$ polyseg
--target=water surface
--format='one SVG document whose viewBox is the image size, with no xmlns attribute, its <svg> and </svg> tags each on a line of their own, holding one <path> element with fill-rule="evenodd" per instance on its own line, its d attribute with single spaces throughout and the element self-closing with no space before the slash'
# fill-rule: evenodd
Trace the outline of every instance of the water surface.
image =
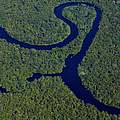
<svg viewBox="0 0 120 120">
<path fill-rule="evenodd" d="M 27 81 L 31 82 L 42 77 L 43 76 L 57 76 L 61 77 L 63 81 L 74 94 L 78 99 L 82 100 L 86 103 L 88 103 L 95 106 L 98 110 L 102 112 L 102 111 L 106 112 L 110 114 L 116 114 L 116 115 L 120 114 L 120 108 L 118 108 L 111 106 L 105 104 L 96 99 L 89 90 L 88 91 L 82 83 L 80 76 L 78 74 L 78 70 L 77 70 L 79 63 L 80 65 L 82 61 L 84 57 L 85 57 L 88 50 L 95 37 L 96 33 L 98 32 L 100 23 L 102 16 L 102 12 L 101 8 L 93 4 L 86 2 L 68 2 L 59 5 L 55 7 L 54 12 L 55 16 L 65 22 L 70 28 L 70 34 L 61 42 L 55 44 L 49 45 L 32 45 L 28 43 L 22 42 L 10 36 L 5 29 L 5 28 L 0 27 L 0 37 L 1 39 L 5 39 L 9 43 L 18 45 L 23 48 L 33 49 L 40 50 L 50 50 L 57 47 L 61 48 L 68 44 L 73 40 L 79 35 L 78 28 L 76 24 L 72 22 L 68 19 L 63 16 L 62 13 L 64 9 L 64 8 L 72 6 L 78 6 L 85 5 L 95 9 L 96 13 L 96 16 L 93 22 L 92 28 L 90 30 L 83 41 L 82 46 L 80 51 L 75 55 L 70 54 L 65 60 L 65 67 L 63 67 L 63 69 L 61 73 L 51 74 L 45 74 L 37 73 L 33 73 L 33 75 L 28 78 L 27 77 Z M 8 92 L 5 88 L 1 87 L 0 86 L 0 90 L 2 93 L 6 93 Z"/>
</svg>

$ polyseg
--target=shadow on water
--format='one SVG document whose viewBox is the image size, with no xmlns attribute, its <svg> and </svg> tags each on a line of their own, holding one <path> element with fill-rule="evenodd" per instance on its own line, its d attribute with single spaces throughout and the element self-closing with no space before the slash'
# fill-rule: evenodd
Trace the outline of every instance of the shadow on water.
<svg viewBox="0 0 120 120">
<path fill-rule="evenodd" d="M 58 47 L 62 47 L 68 44 L 78 36 L 79 34 L 78 30 L 77 25 L 72 22 L 63 16 L 62 17 L 62 12 L 65 7 L 76 6 L 85 5 L 94 8 L 96 12 L 96 16 L 91 29 L 83 41 L 83 43 L 80 51 L 75 55 L 70 55 L 66 58 L 65 63 L 65 67 L 63 67 L 63 69 L 61 73 L 51 74 L 47 74 L 33 73 L 33 75 L 26 80 L 29 82 L 31 82 L 42 77 L 43 76 L 53 76 L 51 77 L 57 76 L 61 77 L 63 81 L 68 87 L 75 95 L 77 98 L 82 100 L 86 103 L 88 103 L 95 106 L 98 110 L 106 112 L 110 114 L 116 114 L 116 115 L 120 114 L 120 108 L 118 108 L 111 106 L 105 104 L 99 101 L 95 98 L 94 97 L 90 91 L 86 89 L 82 82 L 77 70 L 78 66 L 82 61 L 92 42 L 95 36 L 99 29 L 99 25 L 102 17 L 102 12 L 101 8 L 100 8 L 94 4 L 93 4 L 86 2 L 68 2 L 66 3 L 60 4 L 59 6 L 55 7 L 54 12 L 54 13 L 56 16 L 58 18 L 62 20 L 68 25 L 69 25 L 71 31 L 67 38 L 66 37 L 64 41 L 54 44 L 45 46 L 43 44 L 42 46 L 36 45 L 32 45 L 28 43 L 21 42 L 21 41 L 11 37 L 4 28 L 0 27 L 0 38 L 3 39 L 12 44 L 20 45 L 20 47 L 31 49 L 32 48 L 38 50 L 50 50 L 53 48 Z M 0 88 L 1 93 L 7 93 L 7 91 L 5 88 L 1 87 Z"/>
</svg>

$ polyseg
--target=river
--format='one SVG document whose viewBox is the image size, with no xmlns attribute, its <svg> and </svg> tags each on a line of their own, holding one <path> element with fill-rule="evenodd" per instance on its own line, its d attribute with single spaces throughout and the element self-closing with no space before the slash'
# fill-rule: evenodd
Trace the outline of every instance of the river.
<svg viewBox="0 0 120 120">
<path fill-rule="evenodd" d="M 73 54 L 68 55 L 66 59 L 65 60 L 65 67 L 63 67 L 63 69 L 61 73 L 51 74 L 45 74 L 37 73 L 33 73 L 33 75 L 28 78 L 27 77 L 27 81 L 31 82 L 35 80 L 36 79 L 38 79 L 43 76 L 57 76 L 61 77 L 63 81 L 74 94 L 77 98 L 84 101 L 84 103 L 87 103 L 95 106 L 98 110 L 102 112 L 102 111 L 106 112 L 110 114 L 114 114 L 116 115 L 120 114 L 120 108 L 115 107 L 107 105 L 101 102 L 94 97 L 90 91 L 86 89 L 84 85 L 83 85 L 80 77 L 78 74 L 78 69 L 77 71 L 78 66 L 82 61 L 84 57 L 85 57 L 88 50 L 95 37 L 96 33 L 98 32 L 100 23 L 102 16 L 102 12 L 101 8 L 92 3 L 93 4 L 86 2 L 68 2 L 59 5 L 54 8 L 54 13 L 56 16 L 58 18 L 65 22 L 70 28 L 70 34 L 61 42 L 55 43 L 57 44 L 47 45 L 32 45 L 28 43 L 22 42 L 10 36 L 7 32 L 5 28 L 0 27 L 0 38 L 6 40 L 6 42 L 10 42 L 9 43 L 18 45 L 23 48 L 33 49 L 40 50 L 50 50 L 57 47 L 61 48 L 68 44 L 73 40 L 79 35 L 78 28 L 76 24 L 72 22 L 68 19 L 63 16 L 62 13 L 64 9 L 64 8 L 72 6 L 78 6 L 85 5 L 94 8 L 96 12 L 96 16 L 93 22 L 92 27 L 87 35 L 83 41 L 81 49 L 76 55 L 71 55 Z M 4 87 L 0 87 L 0 91 L 4 91 L 1 93 L 7 93 L 11 91 L 7 91 Z"/>
</svg>

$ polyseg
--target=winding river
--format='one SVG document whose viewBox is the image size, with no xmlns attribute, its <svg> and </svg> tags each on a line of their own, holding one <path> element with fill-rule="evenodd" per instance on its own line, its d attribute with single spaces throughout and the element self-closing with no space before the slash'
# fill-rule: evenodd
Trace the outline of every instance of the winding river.
<svg viewBox="0 0 120 120">
<path fill-rule="evenodd" d="M 0 27 L 0 37 L 1 39 L 5 39 L 9 43 L 18 45 L 23 48 L 33 49 L 40 50 L 50 50 L 53 48 L 59 47 L 60 48 L 68 44 L 78 36 L 79 34 L 77 25 L 66 18 L 62 15 L 62 11 L 63 11 L 65 7 L 75 6 L 79 6 L 84 5 L 94 8 L 96 12 L 96 16 L 93 22 L 92 28 L 91 29 L 83 41 L 81 49 L 76 55 L 71 55 L 73 54 L 68 55 L 66 59 L 65 60 L 65 67 L 63 67 L 63 69 L 61 73 L 51 74 L 47 74 L 33 73 L 33 75 L 28 78 L 27 77 L 27 81 L 31 82 L 35 80 L 36 79 L 38 79 L 43 76 L 57 76 L 61 77 L 63 81 L 74 94 L 78 99 L 82 100 L 86 103 L 93 105 L 100 111 L 102 112 L 103 111 L 109 113 L 107 114 L 112 114 L 119 115 L 120 113 L 120 108 L 115 107 L 107 105 L 101 102 L 94 97 L 90 91 L 86 89 L 84 85 L 83 85 L 80 77 L 78 74 L 78 69 L 77 71 L 78 66 L 82 61 L 86 54 L 95 36 L 99 29 L 100 22 L 102 17 L 102 12 L 101 8 L 92 3 L 93 4 L 86 2 L 68 2 L 59 5 L 55 7 L 54 12 L 55 16 L 65 22 L 70 28 L 70 34 L 61 42 L 55 43 L 57 44 L 47 45 L 33 45 L 23 42 L 12 37 L 8 34 L 5 28 Z M 3 87 L 0 87 L 1 94 L 2 93 L 7 93 L 11 91 L 7 91 L 7 89 Z"/>
</svg>

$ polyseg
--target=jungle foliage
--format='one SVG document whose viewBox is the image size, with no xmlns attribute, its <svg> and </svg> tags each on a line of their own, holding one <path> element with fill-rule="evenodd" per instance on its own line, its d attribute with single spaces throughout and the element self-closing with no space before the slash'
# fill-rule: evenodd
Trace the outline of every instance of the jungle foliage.
<svg viewBox="0 0 120 120">
<path fill-rule="evenodd" d="M 107 113 L 98 111 L 95 107 L 88 104 L 84 104 L 84 102 L 77 99 L 71 91 L 67 88 L 59 77 L 44 77 L 38 80 L 36 80 L 32 83 L 29 83 L 25 80 L 34 73 L 59 73 L 61 72 L 65 62 L 65 58 L 70 54 L 75 54 L 79 51 L 86 34 L 88 33 L 92 25 L 92 23 L 95 17 L 95 11 L 85 6 L 79 7 L 72 7 L 64 9 L 63 15 L 67 17 L 78 25 L 80 35 L 73 41 L 69 44 L 61 48 L 55 48 L 50 51 L 37 51 L 33 49 L 24 49 L 19 46 L 13 45 L 1 39 L 0 42 L 0 86 L 4 86 L 6 88 L 11 91 L 11 93 L 5 94 L 0 94 L 0 120 L 119 120 L 120 116 L 108 115 Z M 95 0 L 87 1 L 92 2 L 97 4 L 102 7 L 103 11 L 103 17 L 101 22 L 100 29 L 95 38 L 94 41 L 81 65 L 80 64 L 78 70 L 84 85 L 93 93 L 96 98 L 105 103 L 113 106 L 120 107 L 120 75 L 119 77 L 120 69 L 120 5 L 116 3 L 112 0 L 101 0 L 103 1 Z M 0 0 L 0 26 L 5 27 L 9 34 L 19 40 L 32 44 L 42 45 L 47 44 L 51 44 L 56 43 L 63 40 L 67 37 L 70 31 L 69 27 L 60 20 L 55 17 L 54 12 L 54 7 L 59 4 L 65 2 L 72 1 L 70 0 L 4 0 Z M 77 1 L 79 0 L 72 0 Z"/>
</svg>

